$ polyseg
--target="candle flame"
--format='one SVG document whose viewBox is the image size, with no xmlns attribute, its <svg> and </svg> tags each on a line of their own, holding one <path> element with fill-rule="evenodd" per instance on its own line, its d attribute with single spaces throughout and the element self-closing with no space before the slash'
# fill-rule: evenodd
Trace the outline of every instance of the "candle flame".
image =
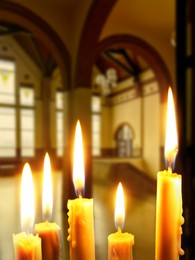
<svg viewBox="0 0 195 260">
<path fill-rule="evenodd" d="M 50 159 L 48 153 L 46 153 L 44 160 L 44 165 L 43 182 L 43 188 L 42 201 L 42 205 L 43 215 L 45 220 L 49 220 L 51 219 L 53 204 L 53 196 L 52 183 L 52 179 L 51 168 Z"/>
<path fill-rule="evenodd" d="M 28 163 L 25 163 L 22 174 L 21 191 L 21 222 L 22 230 L 27 233 L 31 232 L 33 229 L 35 215 L 34 208 L 34 197 L 33 182 L 32 175 L 30 167 Z"/>
<path fill-rule="evenodd" d="M 115 214 L 115 224 L 116 228 L 122 230 L 124 225 L 125 214 L 125 210 L 124 195 L 123 188 L 121 183 L 119 183 L 118 186 L 116 196 Z"/>
<path fill-rule="evenodd" d="M 168 98 L 167 115 L 166 130 L 165 149 L 165 157 L 167 161 L 169 170 L 170 169 L 172 169 L 178 149 L 178 142 L 176 126 L 176 120 L 174 104 L 173 95 L 170 87 L 169 86 L 168 94 Z"/>
<path fill-rule="evenodd" d="M 74 149 L 74 154 L 73 173 L 73 181 L 75 189 L 78 193 L 80 197 L 81 196 L 83 188 L 84 188 L 85 177 L 84 168 L 84 159 L 83 148 L 82 135 L 81 126 L 79 121 L 78 119 L 76 126 L 75 136 Z"/>
</svg>

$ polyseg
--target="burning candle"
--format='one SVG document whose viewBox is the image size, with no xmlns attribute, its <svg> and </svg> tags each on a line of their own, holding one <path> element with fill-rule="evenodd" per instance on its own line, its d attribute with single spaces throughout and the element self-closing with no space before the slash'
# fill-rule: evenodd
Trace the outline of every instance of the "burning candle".
<svg viewBox="0 0 195 260">
<path fill-rule="evenodd" d="M 68 214 L 68 219 L 69 227 L 68 231 L 69 235 L 67 239 L 68 239 L 70 246 L 70 260 L 95 260 L 95 252 L 94 231 L 93 208 L 93 199 L 82 198 L 82 193 L 84 186 L 85 179 L 84 168 L 84 160 L 82 139 L 82 135 L 80 123 L 78 120 L 76 127 L 75 139 L 74 148 L 74 154 L 73 175 L 73 179 L 75 190 L 79 197 L 73 200 L 68 200 L 67 206 L 69 211 Z"/>
<path fill-rule="evenodd" d="M 181 248 L 181 239 L 182 229 L 181 225 L 184 223 L 184 219 L 182 216 L 182 194 L 181 189 L 182 183 L 182 176 L 176 173 L 172 173 L 172 168 L 174 163 L 178 148 L 177 139 L 176 122 L 173 97 L 171 89 L 169 87 L 168 94 L 167 120 L 166 127 L 165 154 L 168 165 L 168 170 L 158 172 L 157 179 L 157 190 L 156 213 L 156 239 L 155 254 L 156 260 L 178 260 L 180 255 L 184 255 L 184 251 Z"/>
<path fill-rule="evenodd" d="M 47 153 L 45 156 L 44 163 L 43 184 L 42 206 L 43 212 L 43 217 L 45 221 L 41 223 L 35 224 L 35 233 L 38 233 L 42 240 L 42 256 L 43 260 L 59 260 L 60 258 L 60 242 L 59 233 L 60 227 L 55 223 L 48 222 L 51 220 L 53 205 L 53 200 L 52 181 L 51 166 L 49 156 Z"/>
<path fill-rule="evenodd" d="M 115 224 L 117 229 L 118 229 L 116 233 L 110 234 L 108 237 L 108 258 L 109 260 L 113 260 L 117 259 L 118 260 L 131 260 L 133 259 L 132 248 L 133 244 L 134 246 L 134 235 L 130 234 L 126 232 L 122 234 L 122 230 L 124 225 L 125 214 L 124 195 L 122 185 L 120 182 L 117 189 L 116 199 L 115 214 Z"/>
<path fill-rule="evenodd" d="M 41 245 L 41 240 L 39 236 L 37 235 L 35 236 L 31 233 L 29 233 L 33 230 L 34 220 L 34 197 L 33 184 L 32 175 L 30 167 L 28 163 L 27 162 L 24 166 L 22 174 L 21 193 L 21 223 L 23 232 L 17 234 L 13 234 L 13 242 L 14 246 L 15 258 L 17 260 L 42 260 Z"/>
</svg>

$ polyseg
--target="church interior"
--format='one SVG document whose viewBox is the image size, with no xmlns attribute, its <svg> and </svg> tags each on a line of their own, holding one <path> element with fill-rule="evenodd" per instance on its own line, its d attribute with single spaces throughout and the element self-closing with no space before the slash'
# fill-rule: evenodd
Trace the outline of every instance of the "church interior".
<svg viewBox="0 0 195 260">
<path fill-rule="evenodd" d="M 194 259 L 195 211 L 194 203 L 195 181 L 193 173 L 195 169 L 195 130 L 194 115 L 195 109 L 193 99 L 195 93 L 193 86 L 195 78 L 193 74 L 195 63 L 194 49 L 195 29 L 193 18 L 195 6 L 192 0 L 181 1 L 169 0 L 161 1 L 125 0 L 46 0 L 38 1 L 12 0 L 1 0 L 0 5 L 0 213 L 1 217 L 0 228 L 0 259 L 9 260 L 14 259 L 13 234 L 20 232 L 20 194 L 21 174 L 25 161 L 31 165 L 35 190 L 35 223 L 42 222 L 42 212 L 41 208 L 43 161 L 46 153 L 50 155 L 53 183 L 53 208 L 52 221 L 60 225 L 61 259 L 69 259 L 67 208 L 67 201 L 77 197 L 72 180 L 74 134 L 77 120 L 81 123 L 83 142 L 85 173 L 84 196 L 94 200 L 95 259 L 108 260 L 108 235 L 116 231 L 114 220 L 114 208 L 116 187 L 120 181 L 123 185 L 125 196 L 125 216 L 124 231 L 134 235 L 133 256 L 134 260 L 148 260 L 155 259 L 155 234 L 157 173 L 167 168 L 164 156 L 167 97 L 168 87 L 172 88 L 175 104 L 178 133 L 178 154 L 176 158 L 174 171 L 182 175 L 182 189 L 184 225 L 181 243 L 185 253 L 180 259 Z"/>
</svg>

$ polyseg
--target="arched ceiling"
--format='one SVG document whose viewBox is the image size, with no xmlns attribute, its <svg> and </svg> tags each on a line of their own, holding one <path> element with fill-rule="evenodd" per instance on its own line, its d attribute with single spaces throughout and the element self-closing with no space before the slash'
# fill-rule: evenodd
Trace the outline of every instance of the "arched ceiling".
<svg viewBox="0 0 195 260">
<path fill-rule="evenodd" d="M 90 12 L 82 19 L 85 21 L 84 26 L 80 31 L 82 31 L 81 37 L 79 41 L 77 67 L 74 76 L 75 84 L 73 81 L 72 85 L 81 86 L 85 86 L 90 83 L 89 76 L 85 77 L 86 70 L 91 75 L 91 71 L 89 71 L 90 63 L 94 62 L 93 52 L 101 38 L 105 34 L 105 30 L 110 29 L 111 24 L 116 24 L 117 19 L 121 23 L 125 22 L 130 27 L 136 24 L 137 28 L 147 27 L 151 30 L 159 30 L 160 33 L 167 32 L 171 34 L 171 30 L 173 30 L 175 25 L 175 0 L 162 0 L 158 1 L 152 0 L 145 1 L 141 0 L 136 1 L 122 0 L 97 0 L 89 1 L 69 0 L 42 0 L 42 4 L 51 6 L 54 5 L 64 9 L 65 14 L 68 11 L 70 19 L 73 17 L 74 12 L 78 12 L 79 6 L 87 5 Z M 98 69 L 101 73 L 105 73 L 108 68 L 113 68 L 117 70 L 117 74 L 120 81 L 132 75 L 135 76 L 144 68 L 145 64 L 141 64 L 128 48 L 123 46 L 111 45 L 110 47 L 100 52 L 95 62 Z M 53 59 L 51 54 L 42 43 L 40 38 L 38 39 L 30 32 L 18 26 L 4 23 L 2 27 L 0 27 L 0 36 L 6 34 L 12 34 L 17 42 L 23 47 L 43 72 L 45 75 L 49 74 L 56 67 L 56 61 Z M 26 0 L 15 0 L 20 4 L 25 4 Z M 83 26 L 83 23 L 77 22 L 76 26 Z M 33 3 L 38 5 L 39 0 L 34 0 Z M 70 24 L 73 22 L 71 19 Z"/>
<path fill-rule="evenodd" d="M 51 75 L 53 71 L 57 66 L 56 59 L 55 61 L 54 57 L 47 47 L 43 43 L 40 38 L 39 38 L 30 31 L 26 29 L 21 26 L 3 21 L 0 20 L 0 38 L 8 36 L 12 36 L 14 39 L 21 47 L 34 62 L 46 77 L 47 76 Z"/>
</svg>

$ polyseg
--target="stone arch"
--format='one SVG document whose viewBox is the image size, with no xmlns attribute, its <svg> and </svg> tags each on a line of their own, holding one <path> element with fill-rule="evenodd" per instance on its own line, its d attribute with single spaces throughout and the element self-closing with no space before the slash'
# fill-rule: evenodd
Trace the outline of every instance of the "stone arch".
<svg viewBox="0 0 195 260">
<path fill-rule="evenodd" d="M 107 38 L 101 41 L 97 46 L 94 52 L 93 62 L 94 63 L 90 65 L 93 66 L 99 54 L 100 53 L 108 48 L 113 45 L 123 46 L 127 48 L 129 48 L 140 54 L 148 63 L 155 74 L 158 82 L 160 86 L 160 92 L 161 102 L 165 101 L 167 97 L 167 91 L 169 86 L 172 86 L 173 83 L 171 77 L 170 73 L 165 63 L 160 55 L 150 44 L 136 36 L 125 34 L 121 34 L 123 35 L 114 35 Z M 88 71 L 92 71 L 91 67 Z M 91 77 L 89 80 L 90 80 L 91 83 Z"/>
</svg>

